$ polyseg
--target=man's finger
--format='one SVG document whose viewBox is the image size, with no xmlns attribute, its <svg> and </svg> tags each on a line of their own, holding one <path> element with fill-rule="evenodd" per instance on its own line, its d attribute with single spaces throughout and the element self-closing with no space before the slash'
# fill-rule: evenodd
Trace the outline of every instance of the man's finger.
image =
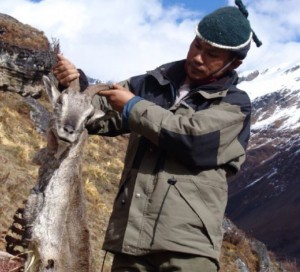
<svg viewBox="0 0 300 272">
<path fill-rule="evenodd" d="M 78 78 L 79 78 L 79 74 L 77 73 L 73 74 L 70 74 L 63 76 L 61 74 L 57 75 L 55 75 L 58 80 L 60 84 L 66 87 L 68 87 L 70 84 L 70 82 Z"/>
<path fill-rule="evenodd" d="M 64 54 L 57 54 L 57 61 L 67 61 L 69 60 L 62 55 Z"/>
<path fill-rule="evenodd" d="M 119 89 L 120 90 L 124 88 L 120 85 L 115 83 L 112 84 L 112 89 Z"/>
<path fill-rule="evenodd" d="M 109 96 L 113 93 L 113 89 L 107 89 L 105 90 L 101 90 L 97 92 L 99 95 L 105 96 Z"/>
<path fill-rule="evenodd" d="M 61 71 L 66 70 L 75 70 L 76 68 L 76 66 L 68 62 L 63 62 L 61 61 L 57 63 L 53 68 L 55 70 Z"/>
<path fill-rule="evenodd" d="M 69 75 L 70 75 L 74 76 L 79 77 L 80 75 L 77 69 L 67 70 L 54 69 L 53 72 L 53 73 L 57 78 L 58 80 L 68 76 Z"/>
</svg>

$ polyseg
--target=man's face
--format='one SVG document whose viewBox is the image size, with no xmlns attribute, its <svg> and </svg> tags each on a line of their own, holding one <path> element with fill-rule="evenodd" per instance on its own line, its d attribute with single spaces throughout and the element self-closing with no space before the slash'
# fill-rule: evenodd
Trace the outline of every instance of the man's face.
<svg viewBox="0 0 300 272">
<path fill-rule="evenodd" d="M 232 54 L 227 50 L 222 49 L 214 47 L 200 39 L 201 38 L 196 37 L 191 44 L 187 57 L 185 68 L 187 76 L 188 83 L 193 84 L 204 82 L 212 77 L 215 78 L 220 77 L 226 71 L 233 67 L 229 66 L 225 71 L 219 72 L 226 64 L 233 60 Z"/>
</svg>

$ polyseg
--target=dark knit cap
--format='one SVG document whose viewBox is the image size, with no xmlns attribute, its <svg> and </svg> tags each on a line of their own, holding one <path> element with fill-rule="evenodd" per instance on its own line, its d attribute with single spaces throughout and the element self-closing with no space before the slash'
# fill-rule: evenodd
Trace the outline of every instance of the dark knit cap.
<svg viewBox="0 0 300 272">
<path fill-rule="evenodd" d="M 235 7 L 225 7 L 218 9 L 212 13 L 204 17 L 199 23 L 196 29 L 196 33 L 198 37 L 215 47 L 221 48 L 229 50 L 234 51 L 239 59 L 243 59 L 245 58 L 250 47 L 251 41 L 253 39 L 258 47 L 262 44 L 257 38 L 255 34 L 252 30 L 249 22 L 247 18 L 248 14 L 246 9 L 240 0 L 236 0 L 236 3 L 239 7 L 239 9 Z"/>
</svg>

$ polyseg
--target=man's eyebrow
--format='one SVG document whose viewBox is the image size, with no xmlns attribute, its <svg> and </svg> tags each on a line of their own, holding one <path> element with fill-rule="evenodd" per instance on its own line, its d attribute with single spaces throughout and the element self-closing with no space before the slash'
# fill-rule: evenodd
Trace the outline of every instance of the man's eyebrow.
<svg viewBox="0 0 300 272">
<path fill-rule="evenodd" d="M 194 41 L 195 43 L 199 44 L 199 39 L 195 38 Z"/>
<path fill-rule="evenodd" d="M 210 47 L 205 49 L 208 50 L 206 51 L 217 53 L 221 51 L 217 48 L 211 47 Z"/>
<path fill-rule="evenodd" d="M 203 40 L 199 38 L 196 38 L 195 40 L 198 45 L 202 45 L 203 46 L 207 49 L 211 49 L 213 50 L 218 49 L 214 47 L 209 44 Z"/>
<path fill-rule="evenodd" d="M 211 53 L 221 53 L 222 51 L 222 49 L 211 46 L 207 46 L 209 47 L 206 47 L 206 50 Z"/>
<path fill-rule="evenodd" d="M 208 52 L 217 54 L 221 52 L 221 49 L 214 47 L 211 45 L 207 43 L 199 38 L 195 38 L 195 42 L 197 46 L 201 46 L 202 47 Z"/>
</svg>

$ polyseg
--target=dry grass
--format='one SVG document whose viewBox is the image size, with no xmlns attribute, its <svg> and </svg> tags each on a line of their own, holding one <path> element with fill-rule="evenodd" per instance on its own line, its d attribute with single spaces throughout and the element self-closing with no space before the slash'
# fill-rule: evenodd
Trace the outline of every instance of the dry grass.
<svg viewBox="0 0 300 272">
<path fill-rule="evenodd" d="M 23 48 L 31 50 L 37 50 L 46 51 L 50 49 L 50 46 L 48 40 L 45 35 L 43 31 L 40 31 L 26 24 L 23 24 L 14 19 L 4 16 L 5 17 L 0 16 L 0 25 L 3 27 L 0 29 L 4 32 L 1 35 L 1 41 L 13 45 Z"/>
<path fill-rule="evenodd" d="M 251 244 L 254 240 L 252 238 L 247 236 L 242 230 L 237 229 L 231 233 L 224 236 L 224 238 L 221 253 L 221 268 L 220 272 L 238 272 L 242 270 L 237 267 L 236 259 L 240 259 L 247 267 L 249 272 L 255 272 L 260 271 L 259 257 L 256 252 L 253 251 Z M 268 255 L 271 261 L 272 268 L 266 268 L 266 272 L 270 271 L 275 272 L 299 272 L 299 267 L 297 265 L 296 261 L 281 260 L 280 263 L 276 256 L 273 252 L 269 251 Z"/>
<path fill-rule="evenodd" d="M 274 263 L 275 264 L 276 272 L 279 271 L 297 272 L 299 272 L 300 271 L 299 266 L 297 263 L 296 259 L 292 260 L 289 260 L 285 258 L 280 258 L 273 253 L 274 252 L 269 252 L 270 257 Z M 277 261 L 280 260 L 280 263 Z"/>
<path fill-rule="evenodd" d="M 17 207 L 21 207 L 23 202 L 36 181 L 38 166 L 32 164 L 31 159 L 37 150 L 45 145 L 45 138 L 37 132 L 33 123 L 29 117 L 30 109 L 21 96 L 11 93 L 4 93 L 0 91 L 0 193 L 1 197 L 0 202 L 0 250 L 6 250 L 3 238 L 12 221 L 13 215 Z M 127 142 L 127 137 L 105 138 L 97 136 L 90 136 L 84 153 L 83 178 L 86 193 L 88 221 L 91 238 L 94 271 L 100 271 L 102 264 L 104 253 L 101 248 L 105 232 L 123 165 L 123 160 Z M 252 252 L 249 240 L 242 232 L 231 237 L 227 237 L 223 244 L 221 256 L 221 272 L 234 272 L 239 271 L 235 264 L 238 257 L 249 267 L 250 272 L 258 271 L 258 257 Z M 106 258 L 104 271 L 110 271 L 112 257 L 109 253 Z M 292 272 L 297 271 L 293 262 L 285 262 L 286 271 Z M 48 107 L 47 102 L 43 96 L 39 101 Z M 283 266 L 278 265 L 275 272 L 280 271 Z"/>
<path fill-rule="evenodd" d="M 0 244 L 0 250 L 5 250 L 5 246 L 3 236 L 12 222 L 13 215 L 17 207 L 21 207 L 29 192 L 36 182 L 38 167 L 31 162 L 32 157 L 38 149 L 45 146 L 45 138 L 36 131 L 35 126 L 29 117 L 30 108 L 26 104 L 21 96 L 9 92 L 4 93 L 0 91 L 0 195 L 2 196 L 0 202 L 0 231 L 1 235 Z M 94 267 L 101 268 L 103 254 L 101 247 L 112 204 L 123 165 L 122 163 L 127 140 L 126 137 L 109 138 L 105 139 L 98 136 L 90 136 L 87 147 L 84 153 L 83 178 L 86 191 L 88 220 L 91 234 Z M 106 269 L 109 269 L 111 262 L 111 256 L 109 255 L 106 261 Z M 47 104 L 43 97 L 40 102 Z"/>
<path fill-rule="evenodd" d="M 0 232 L 2 233 L 7 230 L 12 221 L 13 215 L 17 207 L 22 205 L 22 202 L 25 198 L 30 188 L 34 183 L 37 171 L 37 167 L 31 164 L 30 159 L 31 154 L 34 153 L 35 149 L 42 145 L 43 138 L 38 134 L 37 134 L 33 125 L 25 113 L 28 109 L 25 110 L 23 99 L 18 95 L 10 93 L 4 93 L 0 92 L 0 162 L 1 160 L 0 167 L 0 193 L 1 197 L 0 204 L 0 211 L 1 215 L 0 224 Z M 0 239 L 0 249 L 4 250 L 4 243 L 3 239 Z"/>
<path fill-rule="evenodd" d="M 299 267 L 297 266 L 297 262 L 295 261 L 284 261 L 281 266 L 281 267 L 285 269 L 285 271 L 294 272 L 299 272 Z"/>
<path fill-rule="evenodd" d="M 244 263 L 246 264 L 250 272 L 254 272 L 258 271 L 258 269 L 259 265 L 257 256 L 252 252 L 251 247 L 249 241 L 246 239 L 242 241 L 237 245 L 232 244 L 226 241 L 223 242 L 222 250 L 221 255 L 221 270 L 220 272 L 236 271 L 240 271 L 237 266 L 236 264 L 236 260 L 239 259 Z"/>
</svg>

